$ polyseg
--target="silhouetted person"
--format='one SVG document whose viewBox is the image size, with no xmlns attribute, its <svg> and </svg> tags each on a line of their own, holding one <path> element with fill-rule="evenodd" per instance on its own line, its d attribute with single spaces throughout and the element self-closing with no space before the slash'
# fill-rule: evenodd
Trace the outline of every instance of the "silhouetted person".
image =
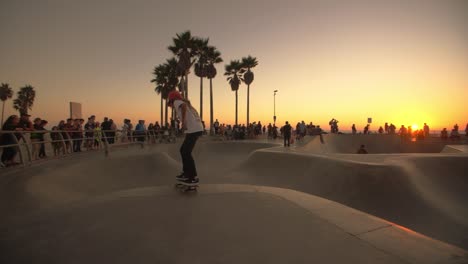
<svg viewBox="0 0 468 264">
<path fill-rule="evenodd" d="M 402 137 L 406 137 L 407 131 L 406 127 L 403 125 L 402 125 L 399 131 L 400 136 Z"/>
<path fill-rule="evenodd" d="M 365 145 L 361 145 L 359 149 L 357 150 L 357 154 L 368 154 L 367 150 L 365 149 Z"/>
<path fill-rule="evenodd" d="M 369 124 L 367 124 L 364 129 L 364 134 L 369 134 Z"/>
<path fill-rule="evenodd" d="M 408 125 L 407 132 L 408 137 L 411 138 L 412 138 L 413 133 L 412 128 L 412 126 Z"/>
<path fill-rule="evenodd" d="M 459 134 L 458 129 L 453 128 L 450 135 L 450 139 L 454 140 L 458 140 L 460 139 L 460 135 Z"/>
<path fill-rule="evenodd" d="M 332 120 L 329 121 L 329 124 L 331 128 L 331 133 L 338 133 L 339 129 L 338 131 L 338 127 L 337 123 L 340 122 L 335 119 L 333 117 Z"/>
<path fill-rule="evenodd" d="M 1 163 L 7 166 L 17 165 L 18 163 L 15 162 L 15 158 L 17 154 L 18 148 L 15 146 L 8 147 L 4 147 L 2 150 Z M 21 131 L 24 129 L 18 126 L 20 121 L 19 117 L 15 115 L 11 115 L 5 122 L 2 126 L 2 131 Z M 22 134 L 16 133 L 15 134 L 9 133 L 2 133 L 0 136 L 0 144 L 5 145 L 11 145 L 16 144 Z"/>
<path fill-rule="evenodd" d="M 378 134 L 383 134 L 384 130 L 382 127 L 383 126 L 380 126 L 378 132 L 380 133 Z"/>
<path fill-rule="evenodd" d="M 423 126 L 424 133 L 424 137 L 428 137 L 430 132 L 429 126 L 425 123 L 424 124 L 424 128 Z"/>
<path fill-rule="evenodd" d="M 107 133 L 108 137 L 108 140 L 109 144 L 114 144 L 115 140 L 115 138 L 117 127 L 113 120 L 114 119 L 110 119 L 109 121 L 110 127 L 111 132 L 109 132 Z"/>
<path fill-rule="evenodd" d="M 292 128 L 288 122 L 287 120 L 285 126 L 284 125 L 282 129 L 283 133 L 284 140 L 284 144 L 285 148 L 287 145 L 288 147 L 290 146 L 291 134 Z"/>
<path fill-rule="evenodd" d="M 46 158 L 47 156 L 45 150 L 45 143 L 43 142 L 40 144 L 39 157 L 40 158 Z M 46 130 L 45 127 L 48 123 L 48 121 L 46 120 L 42 120 L 40 126 L 38 130 L 44 131 Z M 41 141 L 44 141 L 44 137 L 45 133 L 42 133 L 42 139 Z"/>
<path fill-rule="evenodd" d="M 385 133 L 389 133 L 389 126 L 387 122 L 386 122 L 384 126 L 385 132 Z"/>
<path fill-rule="evenodd" d="M 180 149 L 180 153 L 182 158 L 183 168 L 182 174 L 178 175 L 176 179 L 187 185 L 195 185 L 199 183 L 195 162 L 192 156 L 192 152 L 199 137 L 202 136 L 203 128 L 200 117 L 198 113 L 188 100 L 183 98 L 178 91 L 171 91 L 168 96 L 168 105 L 174 109 L 177 115 L 178 119 L 180 119 L 182 124 L 182 128 L 185 132 L 185 138 Z"/>
<path fill-rule="evenodd" d="M 103 134 L 105 142 L 106 140 L 109 144 L 109 135 L 111 128 L 111 123 L 109 121 L 108 117 L 105 117 L 103 122 L 101 123 L 101 127 Z"/>
<path fill-rule="evenodd" d="M 352 126 L 352 133 L 354 136 L 357 132 L 355 125 L 354 123 Z"/>
<path fill-rule="evenodd" d="M 441 139 L 445 140 L 448 139 L 448 132 L 446 128 L 442 128 L 444 129 L 441 131 Z"/>
<path fill-rule="evenodd" d="M 142 142 L 146 141 L 145 140 L 146 132 L 145 121 L 143 120 L 139 120 L 137 126 L 136 124 L 135 133 L 137 137 L 137 141 Z"/>
<path fill-rule="evenodd" d="M 219 129 L 220 125 L 218 119 L 216 119 L 213 125 L 214 126 L 215 134 L 218 135 L 219 133 Z"/>
<path fill-rule="evenodd" d="M 396 130 L 396 126 L 394 124 L 390 124 L 389 129 L 389 134 L 395 134 Z"/>
<path fill-rule="evenodd" d="M 18 124 L 18 127 L 25 131 L 33 131 L 34 129 L 33 124 L 30 120 L 30 115 L 28 114 L 21 114 L 20 120 Z"/>
<path fill-rule="evenodd" d="M 468 123 L 466 124 L 465 133 L 466 133 L 465 136 L 468 137 Z"/>
</svg>

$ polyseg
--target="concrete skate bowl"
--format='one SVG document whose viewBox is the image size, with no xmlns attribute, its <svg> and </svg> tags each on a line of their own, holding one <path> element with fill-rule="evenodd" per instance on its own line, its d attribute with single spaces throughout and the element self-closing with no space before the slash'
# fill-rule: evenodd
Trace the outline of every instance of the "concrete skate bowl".
<svg viewBox="0 0 468 264">
<path fill-rule="evenodd" d="M 364 145 L 369 154 L 411 153 L 441 153 L 448 144 L 462 144 L 464 143 L 453 141 L 442 141 L 437 138 L 430 138 L 425 140 L 413 141 L 402 141 L 398 135 L 379 135 L 375 134 L 367 135 L 339 135 L 329 134 L 327 135 L 323 135 L 323 145 L 320 141 L 318 136 L 317 136 L 303 147 L 304 150 L 317 153 L 355 154 L 361 145 Z M 461 146 L 467 146 L 465 144 Z M 451 152 L 457 152 L 456 150 Z"/>
<path fill-rule="evenodd" d="M 466 156 L 455 154 L 425 154 L 380 155 L 378 162 L 357 161 L 305 151 L 300 146 L 297 150 L 284 148 L 272 143 L 246 142 L 211 142 L 202 138 L 195 148 L 194 153 L 202 183 L 234 183 L 287 188 L 308 193 L 332 200 L 385 219 L 437 239 L 468 249 L 467 207 L 463 205 L 467 199 L 467 180 L 463 173 L 467 171 L 468 160 Z M 66 160 L 52 161 L 19 171 L 9 183 L 2 186 L 0 208 L 4 212 L 14 212 L 13 218 L 27 215 L 32 211 L 115 192 L 151 186 L 169 186 L 174 184 L 174 177 L 181 169 L 179 153 L 180 143 L 150 146 L 143 149 L 136 148 L 111 152 L 108 159 L 101 153 L 72 157 Z M 304 148 L 315 142 L 313 138 Z"/>
<path fill-rule="evenodd" d="M 274 186 L 292 189 L 308 193 L 332 200 L 382 218 L 434 238 L 468 249 L 468 207 L 466 203 L 468 199 L 468 155 L 423 154 L 380 155 L 379 162 L 356 161 L 333 156 L 296 152 L 285 153 L 271 149 L 255 151 L 244 165 L 234 174 L 248 182 L 260 185 Z M 367 155 L 372 160 L 371 155 Z"/>
<path fill-rule="evenodd" d="M 181 172 L 181 166 L 179 150 L 180 142 L 176 144 L 161 144 L 147 147 L 143 149 L 136 147 L 112 151 L 108 158 L 101 153 L 86 153 L 82 155 L 75 155 L 63 160 L 53 160 L 23 169 L 7 172 L 5 177 L 0 177 L 0 199 L 0 211 L 11 211 L 19 213 L 50 207 L 104 194 L 123 190 L 150 186 L 173 185 L 175 176 Z M 273 147 L 277 144 L 238 142 L 234 143 L 212 142 L 201 139 L 193 152 L 198 165 L 198 172 L 204 183 L 234 182 L 236 180 L 229 177 L 229 172 L 246 160 L 251 152 L 257 149 Z M 11 202 L 12 196 L 16 202 Z"/>
</svg>

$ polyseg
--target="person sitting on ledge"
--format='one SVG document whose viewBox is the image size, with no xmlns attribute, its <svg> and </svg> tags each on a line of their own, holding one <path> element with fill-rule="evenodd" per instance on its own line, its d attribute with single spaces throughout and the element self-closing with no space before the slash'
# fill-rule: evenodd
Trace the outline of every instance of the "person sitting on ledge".
<svg viewBox="0 0 468 264">
<path fill-rule="evenodd" d="M 368 154 L 367 150 L 365 149 L 365 145 L 361 145 L 359 149 L 357 150 L 357 154 Z"/>
</svg>

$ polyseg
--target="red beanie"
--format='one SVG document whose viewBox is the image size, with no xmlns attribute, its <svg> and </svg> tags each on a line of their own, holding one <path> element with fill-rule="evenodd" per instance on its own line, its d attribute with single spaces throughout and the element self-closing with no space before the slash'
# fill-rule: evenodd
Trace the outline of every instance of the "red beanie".
<svg viewBox="0 0 468 264">
<path fill-rule="evenodd" d="M 175 90 L 171 91 L 168 95 L 168 99 L 169 101 L 178 100 L 182 100 L 183 98 L 179 92 Z"/>
</svg>

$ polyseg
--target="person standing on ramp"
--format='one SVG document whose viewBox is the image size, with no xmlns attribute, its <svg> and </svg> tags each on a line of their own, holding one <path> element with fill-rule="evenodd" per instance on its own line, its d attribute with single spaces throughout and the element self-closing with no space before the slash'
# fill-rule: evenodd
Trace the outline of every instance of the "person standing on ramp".
<svg viewBox="0 0 468 264">
<path fill-rule="evenodd" d="M 192 150 L 194 149 L 196 142 L 203 132 L 203 126 L 197 111 L 192 106 L 188 100 L 184 99 L 178 91 L 171 91 L 168 96 L 168 105 L 176 110 L 176 114 L 181 122 L 183 131 L 185 131 L 185 139 L 180 149 L 183 166 L 183 171 L 180 175 L 176 176 L 176 179 L 185 185 L 192 186 L 197 186 L 199 181 L 197 174 L 195 162 L 192 156 Z"/>
<path fill-rule="evenodd" d="M 283 127 L 282 131 L 284 139 L 284 147 L 288 147 L 290 146 L 291 138 L 292 127 L 291 126 L 288 122 L 287 120 L 285 124 Z M 298 131 L 295 133 L 299 133 L 299 131 Z"/>
</svg>

